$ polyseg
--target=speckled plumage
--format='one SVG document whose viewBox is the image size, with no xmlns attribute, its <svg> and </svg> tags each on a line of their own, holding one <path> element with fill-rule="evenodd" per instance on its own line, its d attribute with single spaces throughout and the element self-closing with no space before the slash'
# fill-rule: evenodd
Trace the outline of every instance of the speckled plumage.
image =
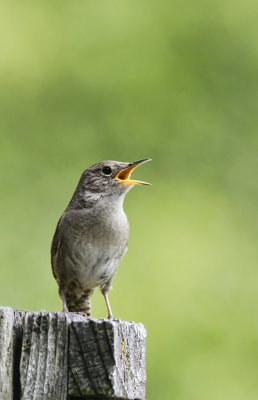
<svg viewBox="0 0 258 400">
<path fill-rule="evenodd" d="M 107 295 L 113 278 L 120 261 L 126 252 L 129 233 L 129 226 L 127 218 L 123 210 L 123 202 L 125 195 L 133 185 L 131 182 L 145 183 L 143 182 L 116 178 L 120 171 L 125 171 L 147 160 L 142 160 L 136 163 L 128 163 L 112 161 L 104 161 L 94 165 L 84 172 L 69 204 L 58 223 L 52 244 L 51 253 L 52 270 L 59 286 L 59 291 L 63 301 L 64 311 L 83 312 L 90 316 L 91 310 L 91 295 L 96 287 L 100 287 L 107 304 L 110 318 L 112 315 Z M 103 174 L 103 168 L 107 167 L 112 171 L 109 175 Z"/>
</svg>

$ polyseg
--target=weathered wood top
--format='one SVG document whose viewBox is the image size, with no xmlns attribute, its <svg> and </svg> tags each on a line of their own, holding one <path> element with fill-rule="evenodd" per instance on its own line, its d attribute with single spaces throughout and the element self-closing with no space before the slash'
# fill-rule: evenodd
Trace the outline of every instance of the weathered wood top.
<svg viewBox="0 0 258 400">
<path fill-rule="evenodd" d="M 0 310 L 0 400 L 52 400 L 81 399 L 145 399 L 145 347 L 146 331 L 142 324 L 115 319 L 111 320 L 104 319 L 98 320 L 71 313 L 29 312 L 14 310 L 3 306 Z"/>
</svg>

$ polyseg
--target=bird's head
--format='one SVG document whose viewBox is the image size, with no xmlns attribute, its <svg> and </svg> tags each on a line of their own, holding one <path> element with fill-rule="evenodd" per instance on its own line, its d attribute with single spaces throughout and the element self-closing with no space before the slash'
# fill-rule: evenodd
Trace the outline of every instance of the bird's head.
<svg viewBox="0 0 258 400">
<path fill-rule="evenodd" d="M 150 185 L 149 183 L 137 180 L 131 179 L 132 170 L 133 171 L 137 166 L 151 160 L 148 158 L 133 162 L 121 162 L 108 160 L 106 161 L 102 161 L 90 167 L 86 170 L 84 172 L 81 179 L 85 190 L 92 192 L 103 193 L 109 194 L 119 192 L 127 192 L 132 186 L 137 185 Z"/>
<path fill-rule="evenodd" d="M 149 183 L 142 181 L 131 179 L 131 174 L 136 167 L 152 159 L 148 158 L 144 159 L 133 162 L 122 162 L 109 160 L 100 162 L 93 165 L 84 171 L 78 185 L 71 202 L 74 203 L 75 200 L 84 199 L 97 199 L 100 197 L 112 196 L 119 197 L 124 195 L 135 185 L 150 185 Z"/>
</svg>

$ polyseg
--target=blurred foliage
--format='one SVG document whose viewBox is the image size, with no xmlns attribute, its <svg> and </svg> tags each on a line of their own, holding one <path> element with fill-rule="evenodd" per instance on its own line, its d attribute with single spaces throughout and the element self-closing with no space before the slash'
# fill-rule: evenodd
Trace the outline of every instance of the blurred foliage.
<svg viewBox="0 0 258 400">
<path fill-rule="evenodd" d="M 122 319 L 142 321 L 148 329 L 147 352 L 148 400 L 257 399 L 258 338 L 257 299 L 258 280 L 257 259 L 257 156 L 258 94 L 257 1 L 234 2 L 230 0 L 156 2 L 149 0 L 124 2 L 106 1 L 3 2 L 0 8 L 0 92 L 1 242 L 0 259 L 1 265 L 0 304 L 23 309 L 59 310 L 61 306 L 55 282 L 51 275 L 49 249 L 56 222 L 68 203 L 82 171 L 93 163 L 103 159 L 129 161 L 152 156 L 153 162 L 138 169 L 134 176 L 153 182 L 152 188 L 136 187 L 126 198 L 125 207 L 131 226 L 129 250 L 118 271 L 111 296 L 113 312 Z M 94 317 L 104 317 L 106 313 L 103 299 L 97 291 L 93 300 Z"/>
</svg>

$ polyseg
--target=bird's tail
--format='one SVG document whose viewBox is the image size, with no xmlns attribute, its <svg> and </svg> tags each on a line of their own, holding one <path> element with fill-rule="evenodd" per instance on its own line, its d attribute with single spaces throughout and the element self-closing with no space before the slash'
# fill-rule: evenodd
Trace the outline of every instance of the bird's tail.
<svg viewBox="0 0 258 400">
<path fill-rule="evenodd" d="M 84 292 L 76 295 L 70 293 L 66 293 L 66 302 L 69 312 L 80 312 L 85 314 L 88 316 L 92 315 L 91 314 L 91 297 L 93 293 L 93 290 L 88 290 Z"/>
</svg>

